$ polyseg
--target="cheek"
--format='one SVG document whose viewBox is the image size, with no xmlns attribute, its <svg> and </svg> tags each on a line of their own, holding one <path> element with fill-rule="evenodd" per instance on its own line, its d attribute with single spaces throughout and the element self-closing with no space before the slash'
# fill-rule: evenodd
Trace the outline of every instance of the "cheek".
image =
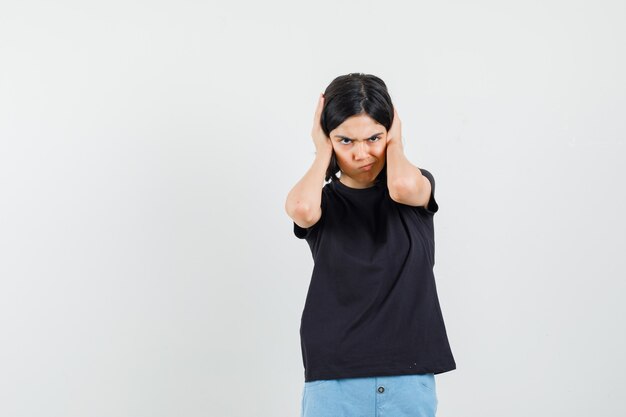
<svg viewBox="0 0 626 417">
<path fill-rule="evenodd" d="M 335 157 L 337 161 L 337 162 L 341 164 L 345 159 L 345 154 L 340 151 L 335 150 Z"/>
<path fill-rule="evenodd" d="M 345 149 L 343 149 L 336 147 L 334 150 L 335 154 L 338 159 L 346 159 L 348 155 L 348 151 L 347 153 Z"/>
<path fill-rule="evenodd" d="M 383 158 L 386 154 L 386 145 L 387 144 L 383 143 L 377 148 L 376 149 L 376 154 L 379 158 Z"/>
</svg>

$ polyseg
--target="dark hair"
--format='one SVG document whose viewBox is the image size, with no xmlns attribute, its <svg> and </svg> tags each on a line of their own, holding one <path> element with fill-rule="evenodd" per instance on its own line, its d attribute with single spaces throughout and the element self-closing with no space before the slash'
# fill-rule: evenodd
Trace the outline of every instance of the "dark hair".
<svg viewBox="0 0 626 417">
<path fill-rule="evenodd" d="M 362 114 L 367 114 L 378 123 L 383 125 L 388 132 L 393 121 L 394 111 L 392 101 L 385 84 L 382 79 L 373 75 L 360 73 L 349 73 L 335 78 L 328 86 L 324 92 L 324 105 L 321 116 L 321 126 L 326 136 L 330 137 L 330 132 L 350 117 Z M 338 181 L 336 173 L 340 170 L 334 149 L 326 173 L 325 180 Z M 386 161 L 383 168 L 375 181 L 386 180 Z"/>
</svg>

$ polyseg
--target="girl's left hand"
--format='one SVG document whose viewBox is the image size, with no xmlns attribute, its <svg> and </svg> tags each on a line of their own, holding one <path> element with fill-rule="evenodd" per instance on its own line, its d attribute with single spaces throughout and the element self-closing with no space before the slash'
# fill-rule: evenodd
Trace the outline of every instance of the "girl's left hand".
<svg viewBox="0 0 626 417">
<path fill-rule="evenodd" d="M 394 105 L 394 116 L 392 124 L 387 134 L 387 140 L 386 144 L 388 145 L 393 142 L 395 143 L 402 144 L 401 129 L 401 122 L 398 116 L 396 109 Z"/>
</svg>

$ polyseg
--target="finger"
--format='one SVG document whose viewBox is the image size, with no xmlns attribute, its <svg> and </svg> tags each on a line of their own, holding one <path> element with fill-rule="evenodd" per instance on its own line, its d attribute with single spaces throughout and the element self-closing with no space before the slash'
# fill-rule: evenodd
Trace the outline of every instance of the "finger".
<svg viewBox="0 0 626 417">
<path fill-rule="evenodd" d="M 316 115 L 320 112 L 322 103 L 322 94 L 319 95 L 315 113 Z"/>
<path fill-rule="evenodd" d="M 323 107 L 324 98 L 322 93 L 319 98 L 318 101 L 318 103 L 315 114 L 315 121 L 316 123 L 320 121 L 321 119 L 321 114 Z"/>
</svg>

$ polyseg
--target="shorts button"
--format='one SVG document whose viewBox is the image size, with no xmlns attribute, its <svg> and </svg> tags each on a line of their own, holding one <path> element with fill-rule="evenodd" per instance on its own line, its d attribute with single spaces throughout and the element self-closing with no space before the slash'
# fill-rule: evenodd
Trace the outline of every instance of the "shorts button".
<svg viewBox="0 0 626 417">
<path fill-rule="evenodd" d="M 384 387 L 380 386 L 379 388 L 378 386 L 378 391 L 379 393 L 383 393 L 384 391 Z"/>
</svg>

